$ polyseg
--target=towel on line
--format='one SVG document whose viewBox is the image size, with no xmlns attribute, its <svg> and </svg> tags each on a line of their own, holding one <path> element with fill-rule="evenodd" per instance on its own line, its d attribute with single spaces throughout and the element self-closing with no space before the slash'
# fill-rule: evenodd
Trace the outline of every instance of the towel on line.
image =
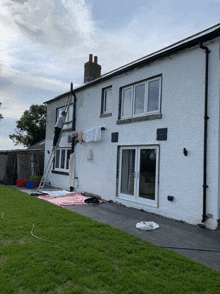
<svg viewBox="0 0 220 294">
<path fill-rule="evenodd" d="M 72 132 L 71 137 L 77 137 L 78 135 L 79 142 L 82 146 L 82 139 L 84 142 L 101 141 L 101 127 L 96 127 L 98 128 L 94 128 L 87 130 L 82 130 L 79 132 L 75 132 L 77 131 Z"/>
</svg>

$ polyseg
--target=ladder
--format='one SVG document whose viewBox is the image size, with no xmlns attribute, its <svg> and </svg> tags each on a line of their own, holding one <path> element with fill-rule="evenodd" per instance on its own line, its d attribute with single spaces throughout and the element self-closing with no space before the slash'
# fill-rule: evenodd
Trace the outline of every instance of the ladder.
<svg viewBox="0 0 220 294">
<path fill-rule="evenodd" d="M 47 165 L 44 171 L 44 173 L 42 177 L 39 185 L 37 191 L 38 192 L 42 193 L 42 189 L 43 189 L 46 183 L 47 178 L 51 169 L 56 152 L 59 146 L 60 141 L 62 136 L 63 130 L 63 128 L 62 128 L 57 142 L 56 146 L 53 146 L 51 153 L 51 154 L 47 163 Z M 71 95 L 69 96 L 68 96 L 64 109 L 65 112 L 68 113 L 69 107 L 69 106 L 71 102 L 72 95 Z"/>
</svg>

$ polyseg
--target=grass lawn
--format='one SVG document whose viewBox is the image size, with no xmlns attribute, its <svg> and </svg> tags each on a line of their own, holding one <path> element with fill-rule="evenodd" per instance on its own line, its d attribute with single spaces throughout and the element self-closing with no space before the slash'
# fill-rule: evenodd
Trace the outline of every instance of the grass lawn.
<svg viewBox="0 0 220 294">
<path fill-rule="evenodd" d="M 220 293 L 220 272 L 208 268 L 175 253 L 161 249 L 151 244 L 119 230 L 77 214 L 70 211 L 3 185 L 0 188 L 0 211 L 5 214 L 0 213 L 0 294 L 20 293 L 24 294 L 45 293 L 96 293 L 114 293 L 118 294 L 127 293 L 137 294 L 150 293 L 156 294 L 205 293 L 216 294 Z M 34 223 L 33 235 L 53 242 L 48 242 L 35 238 L 31 235 Z"/>
</svg>

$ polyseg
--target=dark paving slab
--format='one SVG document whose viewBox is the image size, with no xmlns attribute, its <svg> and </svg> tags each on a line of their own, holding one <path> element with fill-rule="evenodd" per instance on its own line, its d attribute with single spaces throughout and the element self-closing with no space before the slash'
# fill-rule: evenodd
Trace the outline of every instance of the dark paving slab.
<svg viewBox="0 0 220 294">
<path fill-rule="evenodd" d="M 200 228 L 180 222 L 155 215 L 132 208 L 128 208 L 118 204 L 106 202 L 106 203 L 96 205 L 80 206 L 65 206 L 65 208 L 77 213 L 88 217 L 96 221 L 107 224 L 114 228 L 117 228 L 151 243 L 157 246 L 166 247 L 175 247 L 176 249 L 170 249 L 195 261 L 199 262 L 209 267 L 220 271 L 220 236 L 220 231 L 213 231 Z M 160 225 L 160 228 L 152 231 L 144 231 L 136 229 L 136 224 L 141 221 L 153 221 Z M 181 248 L 196 249 L 196 250 L 177 249 L 177 248 Z M 219 252 L 212 252 L 215 250 L 219 251 Z"/>
</svg>

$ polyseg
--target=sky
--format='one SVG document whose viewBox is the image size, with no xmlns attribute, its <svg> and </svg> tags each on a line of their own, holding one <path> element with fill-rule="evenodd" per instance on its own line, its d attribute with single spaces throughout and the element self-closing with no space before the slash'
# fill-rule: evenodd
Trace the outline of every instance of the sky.
<svg viewBox="0 0 220 294">
<path fill-rule="evenodd" d="M 110 0 L 0 0 L 0 100 L 1 104 L 0 111 L 4 118 L 0 122 L 0 150 L 23 149 L 22 145 L 15 146 L 9 135 L 15 134 L 16 121 L 20 119 L 24 111 L 29 109 L 32 104 L 40 104 L 66 92 L 70 91 L 70 82 L 75 87 L 83 84 L 84 68 L 84 63 L 89 60 L 89 53 L 98 56 L 98 62 L 102 67 L 101 75 L 117 68 L 210 27 L 220 22 L 220 0 Z"/>
</svg>

